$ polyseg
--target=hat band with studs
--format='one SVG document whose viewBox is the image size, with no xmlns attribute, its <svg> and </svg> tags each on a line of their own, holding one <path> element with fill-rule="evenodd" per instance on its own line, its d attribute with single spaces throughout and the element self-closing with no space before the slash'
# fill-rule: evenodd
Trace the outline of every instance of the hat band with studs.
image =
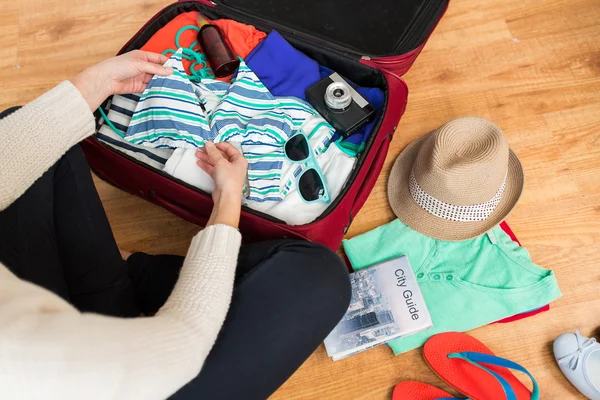
<svg viewBox="0 0 600 400">
<path fill-rule="evenodd" d="M 411 195 L 417 204 L 422 208 L 434 216 L 445 219 L 460 222 L 468 222 L 485 221 L 493 212 L 500 202 L 506 186 L 507 175 L 505 175 L 504 181 L 492 199 L 486 202 L 478 204 L 466 206 L 460 206 L 447 203 L 437 199 L 425 192 L 419 185 L 412 171 L 409 180 L 409 187 Z"/>
</svg>

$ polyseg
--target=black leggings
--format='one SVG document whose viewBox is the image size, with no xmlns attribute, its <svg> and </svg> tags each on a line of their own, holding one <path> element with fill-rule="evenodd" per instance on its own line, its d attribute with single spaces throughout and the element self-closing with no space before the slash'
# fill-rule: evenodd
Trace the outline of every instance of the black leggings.
<svg viewBox="0 0 600 400">
<path fill-rule="evenodd" d="M 267 399 L 310 356 L 343 315 L 350 301 L 350 286 L 345 266 L 334 252 L 319 245 L 303 241 L 280 240 L 241 246 L 232 303 L 220 334 L 199 375 L 175 394 L 173 399 Z M 141 314 L 152 315 L 165 303 L 176 281 L 184 257 L 165 255 L 153 256 L 136 252 L 125 263 L 122 259 L 92 180 L 87 162 L 79 146 L 74 146 L 12 205 L 0 213 L 0 261 L 19 277 L 48 289 L 70 302 L 81 311 L 124 317 L 137 317 Z"/>
</svg>

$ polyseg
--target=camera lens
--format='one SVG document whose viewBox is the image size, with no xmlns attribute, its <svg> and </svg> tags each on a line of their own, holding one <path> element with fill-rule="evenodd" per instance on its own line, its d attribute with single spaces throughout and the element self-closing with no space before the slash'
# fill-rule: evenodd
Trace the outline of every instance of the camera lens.
<svg viewBox="0 0 600 400">
<path fill-rule="evenodd" d="M 326 89 L 324 97 L 326 105 L 331 109 L 335 111 L 343 111 L 349 107 L 352 101 L 352 97 L 350 93 L 350 89 L 346 83 L 340 82 L 333 82 Z"/>
</svg>

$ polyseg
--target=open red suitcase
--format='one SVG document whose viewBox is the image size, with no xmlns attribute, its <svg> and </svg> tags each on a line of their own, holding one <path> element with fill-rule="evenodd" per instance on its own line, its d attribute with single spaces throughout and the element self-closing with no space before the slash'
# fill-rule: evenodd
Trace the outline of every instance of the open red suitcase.
<svg viewBox="0 0 600 400">
<path fill-rule="evenodd" d="M 240 229 L 246 241 L 253 241 L 276 238 L 299 238 L 321 243 L 333 249 L 339 246 L 344 234 L 370 194 L 381 170 L 398 123 L 406 107 L 408 89 L 401 77 L 413 64 L 448 5 L 448 0 L 331 0 L 319 1 L 285 0 L 198 0 L 174 3 L 161 10 L 121 49 L 120 53 L 139 48 L 157 31 L 176 16 L 186 11 L 200 11 L 211 19 L 228 18 L 252 25 L 266 32 L 274 28 L 294 46 L 317 61 L 362 86 L 379 87 L 385 92 L 384 109 L 377 126 L 359 157 L 355 168 L 341 193 L 318 219 L 308 224 L 293 227 L 262 213 L 246 208 L 242 210 Z M 92 136 L 81 144 L 91 167 L 100 178 L 124 190 L 155 203 L 187 220 L 202 226 L 207 222 L 213 205 L 210 195 L 105 145 Z"/>
</svg>

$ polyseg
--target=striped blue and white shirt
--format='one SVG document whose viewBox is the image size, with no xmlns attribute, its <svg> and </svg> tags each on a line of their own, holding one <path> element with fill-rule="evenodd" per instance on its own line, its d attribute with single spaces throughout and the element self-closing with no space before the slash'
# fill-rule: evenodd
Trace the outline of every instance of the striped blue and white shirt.
<svg viewBox="0 0 600 400">
<path fill-rule="evenodd" d="M 155 76 L 148 85 L 138 104 L 124 139 L 133 144 L 157 148 L 195 148 L 203 146 L 206 139 L 215 142 L 230 141 L 239 142 L 248 161 L 249 199 L 256 201 L 280 201 L 295 183 L 291 180 L 282 183 L 281 178 L 284 168 L 302 168 L 297 164 L 293 164 L 285 157 L 284 144 L 299 129 L 307 135 L 316 155 L 324 151 L 335 131 L 307 102 L 293 97 L 274 97 L 242 60 L 236 78 L 231 84 L 211 79 L 204 79 L 200 82 L 192 82 L 182 68 L 181 49 L 164 65 L 174 68 L 174 74 L 165 77 Z"/>
</svg>

